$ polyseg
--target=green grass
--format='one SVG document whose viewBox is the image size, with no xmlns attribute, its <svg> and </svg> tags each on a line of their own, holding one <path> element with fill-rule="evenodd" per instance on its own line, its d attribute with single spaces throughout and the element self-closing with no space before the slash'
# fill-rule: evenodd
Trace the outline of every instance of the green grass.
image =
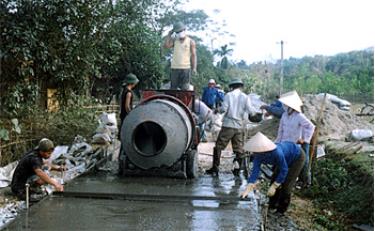
<svg viewBox="0 0 375 231">
<path fill-rule="evenodd" d="M 312 187 L 302 192 L 303 196 L 310 198 L 318 208 L 320 208 L 321 213 L 316 214 L 314 221 L 329 230 L 347 230 L 353 223 L 364 224 L 373 224 L 374 220 L 373 206 L 374 202 L 373 181 L 373 159 L 367 154 L 362 153 L 348 156 L 336 153 L 327 155 L 327 158 L 317 161 L 315 168 L 314 183 Z M 333 214 L 328 217 L 325 211 L 330 210 Z"/>
</svg>

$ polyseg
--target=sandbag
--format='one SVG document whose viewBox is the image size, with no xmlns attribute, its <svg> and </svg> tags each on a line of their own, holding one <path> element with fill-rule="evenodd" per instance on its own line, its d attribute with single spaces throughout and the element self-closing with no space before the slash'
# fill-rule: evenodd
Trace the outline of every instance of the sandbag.
<svg viewBox="0 0 375 231">
<path fill-rule="evenodd" d="M 371 139 L 373 136 L 373 131 L 369 129 L 354 129 L 350 134 L 350 138 L 353 140 L 358 141 Z"/>
</svg>

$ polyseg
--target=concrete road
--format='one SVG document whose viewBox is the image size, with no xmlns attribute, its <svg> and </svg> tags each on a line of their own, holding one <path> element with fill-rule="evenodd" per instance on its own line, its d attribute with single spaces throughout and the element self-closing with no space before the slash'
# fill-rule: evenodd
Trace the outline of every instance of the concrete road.
<svg viewBox="0 0 375 231">
<path fill-rule="evenodd" d="M 260 230 L 261 224 L 260 210 L 258 206 L 258 201 L 254 198 L 244 201 L 238 200 L 239 193 L 244 189 L 246 182 L 244 178 L 236 178 L 231 174 L 221 173 L 218 178 L 204 175 L 194 180 L 168 179 L 164 178 L 119 178 L 113 175 L 101 173 L 78 178 L 66 185 L 64 194 L 51 196 L 31 207 L 28 211 L 24 211 L 7 229 L 12 230 L 133 230 L 156 230 L 160 231 L 169 230 Z"/>
</svg>

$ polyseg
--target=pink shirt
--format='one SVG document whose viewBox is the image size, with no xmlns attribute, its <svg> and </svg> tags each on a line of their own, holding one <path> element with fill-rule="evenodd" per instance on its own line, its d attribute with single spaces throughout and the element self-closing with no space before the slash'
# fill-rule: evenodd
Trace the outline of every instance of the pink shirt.
<svg viewBox="0 0 375 231">
<path fill-rule="evenodd" d="M 296 143 L 298 139 L 302 138 L 306 143 L 310 143 L 315 127 L 310 120 L 306 118 L 305 114 L 294 111 L 290 116 L 287 112 L 283 112 L 280 122 L 277 137 L 275 141 L 277 143 L 284 141 L 288 141 Z"/>
</svg>

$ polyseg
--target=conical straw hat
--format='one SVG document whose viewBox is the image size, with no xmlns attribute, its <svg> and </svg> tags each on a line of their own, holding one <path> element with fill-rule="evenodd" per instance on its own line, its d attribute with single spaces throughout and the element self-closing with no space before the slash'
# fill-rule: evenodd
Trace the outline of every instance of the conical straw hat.
<svg viewBox="0 0 375 231">
<path fill-rule="evenodd" d="M 244 150 L 251 152 L 266 152 L 274 150 L 276 147 L 276 145 L 268 138 L 260 132 L 257 132 L 252 138 L 246 142 L 244 146 Z"/>
<path fill-rule="evenodd" d="M 286 106 L 290 107 L 299 112 L 301 112 L 301 107 L 303 104 L 302 100 L 301 99 L 298 95 L 298 93 L 294 90 L 295 91 L 288 92 L 280 96 L 279 101 L 286 105 Z"/>
</svg>

